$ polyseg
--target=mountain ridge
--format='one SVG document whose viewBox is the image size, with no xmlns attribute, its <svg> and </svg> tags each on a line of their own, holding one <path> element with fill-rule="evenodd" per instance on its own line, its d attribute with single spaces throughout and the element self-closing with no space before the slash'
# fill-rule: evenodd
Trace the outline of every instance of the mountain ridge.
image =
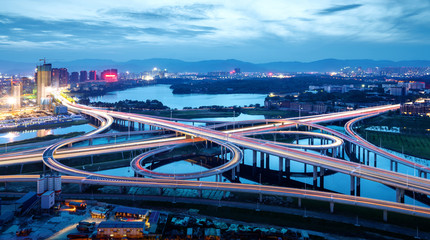
<svg viewBox="0 0 430 240">
<path fill-rule="evenodd" d="M 364 69 L 371 67 L 430 67 L 430 60 L 410 60 L 400 61 L 382 60 L 360 59 L 323 59 L 310 62 L 288 61 L 279 61 L 263 63 L 255 63 L 243 61 L 235 59 L 191 61 L 185 61 L 177 59 L 165 58 L 150 58 L 148 59 L 134 59 L 123 62 L 106 59 L 80 59 L 69 61 L 52 61 L 53 67 L 65 67 L 69 69 L 69 72 L 84 70 L 96 70 L 98 71 L 110 68 L 116 68 L 121 72 L 129 71 L 136 72 L 150 71 L 155 67 L 162 69 L 166 69 L 170 72 L 194 72 L 203 73 L 219 71 L 230 71 L 236 68 L 240 68 L 242 72 L 330 72 L 337 71 L 345 67 L 361 67 Z M 30 73 L 34 71 L 34 67 L 41 62 L 29 63 L 0 60 L 0 72 L 9 74 Z"/>
</svg>

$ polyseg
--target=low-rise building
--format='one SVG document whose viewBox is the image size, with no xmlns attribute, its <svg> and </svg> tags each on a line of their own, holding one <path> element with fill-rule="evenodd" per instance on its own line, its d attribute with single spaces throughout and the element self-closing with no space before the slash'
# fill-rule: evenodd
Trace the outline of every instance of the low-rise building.
<svg viewBox="0 0 430 240">
<path fill-rule="evenodd" d="M 400 110 L 403 115 L 414 116 L 421 116 L 430 117 L 430 99 L 428 98 L 426 99 L 420 99 L 412 103 L 412 102 L 402 104 Z"/>
<path fill-rule="evenodd" d="M 130 239 L 144 239 L 145 223 L 143 222 L 123 222 L 107 221 L 103 221 L 98 225 L 97 230 L 97 239 L 123 239 L 125 238 Z"/>
</svg>

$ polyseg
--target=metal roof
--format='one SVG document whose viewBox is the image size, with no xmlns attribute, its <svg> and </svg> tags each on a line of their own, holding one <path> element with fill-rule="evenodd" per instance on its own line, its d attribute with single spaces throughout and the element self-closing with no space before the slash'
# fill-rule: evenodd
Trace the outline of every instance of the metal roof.
<svg viewBox="0 0 430 240">
<path fill-rule="evenodd" d="M 119 206 L 115 208 L 113 212 L 116 213 L 118 212 L 123 213 L 137 214 L 142 215 L 147 215 L 149 210 L 145 209 L 134 208 L 128 207 Z"/>
<path fill-rule="evenodd" d="M 145 223 L 143 222 L 125 222 L 107 221 L 103 221 L 105 222 L 100 222 L 99 226 L 98 224 L 98 229 L 103 228 L 140 228 L 144 229 L 145 227 Z"/>
</svg>

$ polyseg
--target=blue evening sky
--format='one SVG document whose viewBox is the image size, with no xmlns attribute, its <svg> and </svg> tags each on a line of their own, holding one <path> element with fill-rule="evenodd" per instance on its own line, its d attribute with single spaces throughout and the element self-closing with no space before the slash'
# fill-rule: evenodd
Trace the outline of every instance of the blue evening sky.
<svg viewBox="0 0 430 240">
<path fill-rule="evenodd" d="M 110 59 L 118 61 L 126 61 L 132 59 L 163 58 L 173 58 L 190 61 L 213 59 L 236 59 L 257 63 L 275 61 L 310 61 L 328 58 L 351 59 L 400 60 L 430 60 L 430 0 L 358 0 L 350 1 L 328 0 L 264 0 L 258 1 L 232 0 L 228 1 L 160 0 L 155 1 L 135 0 L 128 1 L 112 0 L 2 0 L 0 4 L 0 60 L 33 62 L 42 57 L 54 60 L 99 59 Z"/>
</svg>

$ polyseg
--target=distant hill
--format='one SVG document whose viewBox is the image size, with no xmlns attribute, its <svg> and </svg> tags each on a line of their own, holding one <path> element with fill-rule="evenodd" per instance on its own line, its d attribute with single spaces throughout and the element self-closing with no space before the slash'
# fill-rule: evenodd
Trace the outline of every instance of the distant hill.
<svg viewBox="0 0 430 240">
<path fill-rule="evenodd" d="M 364 59 L 358 60 L 349 60 L 327 59 L 310 62 L 282 62 L 254 63 L 246 62 L 233 59 L 221 60 L 210 60 L 191 62 L 174 59 L 154 58 L 142 60 L 132 60 L 125 62 L 118 62 L 110 60 L 96 59 L 85 59 L 70 61 L 52 61 L 53 67 L 65 67 L 69 69 L 69 72 L 84 70 L 96 70 L 98 71 L 110 68 L 117 68 L 121 72 L 127 71 L 134 72 L 138 72 L 149 71 L 155 67 L 168 70 L 170 72 L 195 72 L 204 73 L 216 71 L 230 71 L 235 68 L 239 68 L 244 72 L 328 72 L 337 71 L 344 67 L 361 67 L 365 69 L 371 67 L 430 67 L 430 61 L 384 61 L 380 61 Z M 3 61 L 0 60 L 0 73 L 17 74 L 32 74 L 37 63 L 30 63 Z"/>
</svg>

